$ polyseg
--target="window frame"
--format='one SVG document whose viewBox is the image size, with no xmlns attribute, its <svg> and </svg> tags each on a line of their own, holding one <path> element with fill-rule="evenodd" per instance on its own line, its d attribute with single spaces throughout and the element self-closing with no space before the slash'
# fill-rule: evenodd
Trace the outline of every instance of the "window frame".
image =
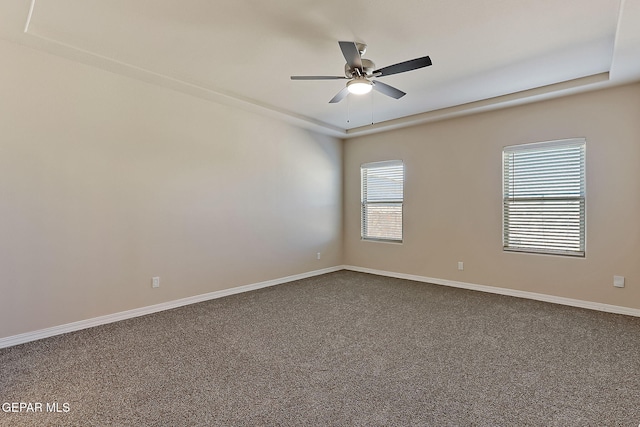
<svg viewBox="0 0 640 427">
<path fill-rule="evenodd" d="M 388 160 L 386 161 L 381 161 L 365 163 L 361 164 L 360 168 L 361 174 L 360 178 L 361 190 L 361 241 L 402 244 L 404 239 L 404 193 L 405 171 L 405 166 L 403 160 Z M 365 171 L 368 170 L 389 167 L 400 166 L 402 170 L 402 195 L 401 200 L 395 199 L 371 201 L 365 199 L 365 189 L 371 186 L 365 184 Z M 381 236 L 371 236 L 367 230 L 368 219 L 367 214 L 367 206 L 381 206 L 384 205 L 395 205 L 400 207 L 400 234 L 399 238 L 389 238 Z"/>
<path fill-rule="evenodd" d="M 507 146 L 502 149 L 502 235 L 504 252 L 523 253 L 577 257 L 586 258 L 586 200 L 587 196 L 586 185 L 586 138 L 572 138 L 570 139 L 556 140 Z M 530 196 L 524 197 L 508 197 L 508 188 L 507 155 L 514 153 L 529 153 L 536 152 L 541 153 L 548 152 L 554 149 L 559 150 L 577 148 L 579 164 L 570 166 L 569 172 L 575 173 L 579 170 L 579 196 L 554 196 L 547 193 L 537 197 Z M 566 202 L 566 206 L 577 201 L 580 221 L 578 227 L 578 249 L 572 249 L 566 246 L 562 249 L 552 248 L 553 244 L 547 241 L 540 245 L 547 248 L 539 248 L 512 245 L 510 237 L 508 220 L 510 209 L 509 203 L 517 200 L 527 202 L 541 202 L 540 207 L 546 202 Z M 510 187 L 514 188 L 517 184 L 512 183 Z M 539 175 L 535 178 L 542 179 Z M 564 238 L 560 240 L 569 240 Z"/>
</svg>

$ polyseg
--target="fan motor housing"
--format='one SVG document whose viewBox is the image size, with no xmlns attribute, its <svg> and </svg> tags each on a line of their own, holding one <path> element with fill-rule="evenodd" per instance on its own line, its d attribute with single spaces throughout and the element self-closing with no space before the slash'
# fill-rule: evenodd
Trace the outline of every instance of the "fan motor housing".
<svg viewBox="0 0 640 427">
<path fill-rule="evenodd" d="M 373 72 L 375 69 L 375 63 L 370 60 L 362 58 L 361 60 L 362 64 L 362 74 L 365 76 L 371 77 Z M 350 78 L 357 77 L 358 73 L 347 64 L 345 64 L 345 77 Z"/>
</svg>

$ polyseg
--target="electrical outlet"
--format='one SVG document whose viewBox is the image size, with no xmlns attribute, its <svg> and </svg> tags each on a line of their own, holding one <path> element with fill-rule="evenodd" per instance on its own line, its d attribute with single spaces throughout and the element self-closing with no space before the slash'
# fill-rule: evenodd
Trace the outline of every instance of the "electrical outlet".
<svg viewBox="0 0 640 427">
<path fill-rule="evenodd" d="M 463 269 L 464 271 L 464 263 L 461 261 L 459 261 L 458 264 L 458 270 L 462 271 Z"/>
<path fill-rule="evenodd" d="M 160 286 L 160 277 L 153 277 L 152 280 L 152 288 L 159 288 Z"/>
<path fill-rule="evenodd" d="M 321 254 L 319 251 L 317 254 L 317 259 L 320 260 L 321 258 Z"/>
<path fill-rule="evenodd" d="M 614 278 L 613 283 L 614 287 L 623 288 L 625 287 L 625 277 L 623 276 L 614 276 Z"/>
</svg>

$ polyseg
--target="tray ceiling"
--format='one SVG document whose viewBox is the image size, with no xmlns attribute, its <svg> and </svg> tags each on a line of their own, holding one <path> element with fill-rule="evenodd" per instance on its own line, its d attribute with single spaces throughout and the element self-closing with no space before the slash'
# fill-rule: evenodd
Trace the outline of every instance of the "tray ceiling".
<svg viewBox="0 0 640 427">
<path fill-rule="evenodd" d="M 525 0 L 441 1 L 399 0 L 391 5 L 377 1 L 246 0 L 165 0 L 143 1 L 119 0 L 10 1 L 0 6 L 3 27 L 0 36 L 70 58 L 198 96 L 267 113 L 333 135 L 346 137 L 458 114 L 640 79 L 640 0 Z M 408 93 L 398 101 L 375 92 L 361 97 L 351 95 L 339 104 L 327 103 L 347 81 L 290 81 L 290 75 L 342 75 L 345 61 L 338 46 L 338 40 L 352 40 L 368 44 L 365 56 L 380 67 L 429 54 L 433 66 L 380 79 Z"/>
</svg>

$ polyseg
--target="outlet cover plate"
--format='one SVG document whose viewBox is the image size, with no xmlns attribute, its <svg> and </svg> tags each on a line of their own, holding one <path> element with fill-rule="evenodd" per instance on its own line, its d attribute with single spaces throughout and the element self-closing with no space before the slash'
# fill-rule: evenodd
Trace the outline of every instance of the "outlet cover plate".
<svg viewBox="0 0 640 427">
<path fill-rule="evenodd" d="M 614 278 L 613 283 L 614 287 L 623 288 L 625 287 L 625 277 L 623 276 L 614 276 Z"/>
</svg>

